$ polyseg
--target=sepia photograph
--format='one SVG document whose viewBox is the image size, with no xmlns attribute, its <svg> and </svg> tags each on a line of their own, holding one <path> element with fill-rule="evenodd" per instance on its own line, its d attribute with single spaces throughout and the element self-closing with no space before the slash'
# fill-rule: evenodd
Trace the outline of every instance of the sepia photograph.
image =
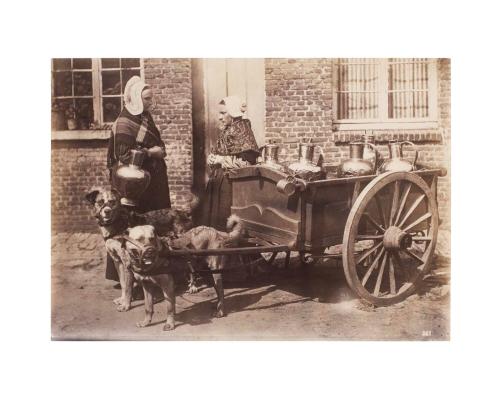
<svg viewBox="0 0 500 400">
<path fill-rule="evenodd" d="M 488 2 L 450 4 L 428 0 L 416 2 L 378 1 L 323 2 L 319 0 L 276 2 L 195 1 L 161 2 L 144 1 L 22 2 L 5 5 L 2 107 L 4 112 L 2 255 L 3 291 L 2 358 L 7 366 L 2 388 L 6 398 L 153 400 L 157 398 L 317 400 L 325 397 L 414 400 L 494 397 L 499 346 L 497 242 L 497 206 L 498 92 L 497 12 Z"/>
<path fill-rule="evenodd" d="M 451 219 L 451 58 L 51 58 L 51 337 L 53 341 L 112 340 L 182 341 L 186 340 L 359 341 L 450 341 Z"/>
</svg>

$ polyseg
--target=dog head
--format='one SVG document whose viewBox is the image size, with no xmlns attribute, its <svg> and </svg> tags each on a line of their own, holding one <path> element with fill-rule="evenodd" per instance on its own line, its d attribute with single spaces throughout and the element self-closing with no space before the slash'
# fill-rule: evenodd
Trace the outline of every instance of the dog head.
<svg viewBox="0 0 500 400">
<path fill-rule="evenodd" d="M 162 249 L 162 242 L 155 232 L 155 228 L 151 225 L 140 225 L 127 229 L 124 238 L 124 246 L 130 258 L 130 264 L 133 270 L 138 273 L 145 273 L 154 269 L 159 258 L 159 254 Z"/>
<path fill-rule="evenodd" d="M 85 196 L 86 200 L 94 207 L 94 216 L 98 219 L 99 225 L 103 226 L 112 224 L 120 213 L 120 194 L 114 189 L 92 188 Z"/>
<path fill-rule="evenodd" d="M 192 191 L 191 196 L 189 203 L 189 207 L 185 210 L 171 210 L 172 220 L 172 228 L 173 234 L 177 237 L 194 227 L 193 214 L 196 212 L 200 205 L 200 198 Z"/>
</svg>

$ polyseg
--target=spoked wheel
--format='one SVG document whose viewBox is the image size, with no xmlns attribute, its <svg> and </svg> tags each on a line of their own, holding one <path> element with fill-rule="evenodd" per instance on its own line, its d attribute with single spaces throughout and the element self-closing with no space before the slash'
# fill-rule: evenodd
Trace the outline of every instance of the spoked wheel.
<svg viewBox="0 0 500 400">
<path fill-rule="evenodd" d="M 424 180 L 417 175 L 406 172 L 387 172 L 370 182 L 359 195 L 352 207 L 346 223 L 343 240 L 343 267 L 349 285 L 361 298 L 377 306 L 384 306 L 396 303 L 411 295 L 430 269 L 437 238 L 438 226 L 438 216 L 437 205 L 432 192 Z"/>
</svg>

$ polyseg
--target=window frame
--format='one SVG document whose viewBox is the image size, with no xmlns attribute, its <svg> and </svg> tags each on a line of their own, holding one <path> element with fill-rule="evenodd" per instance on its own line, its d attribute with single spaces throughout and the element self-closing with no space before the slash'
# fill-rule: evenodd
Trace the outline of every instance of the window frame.
<svg viewBox="0 0 500 400">
<path fill-rule="evenodd" d="M 338 102 L 339 84 L 338 77 L 339 59 L 337 58 L 332 60 L 332 85 L 334 105 L 332 108 L 332 117 L 334 129 L 338 131 L 347 130 L 382 129 L 433 129 L 438 127 L 438 108 L 437 104 L 438 88 L 438 81 L 437 77 L 438 65 L 438 59 L 434 58 L 429 58 L 429 87 L 428 91 L 429 105 L 429 116 L 420 118 L 412 118 L 390 119 L 388 109 L 389 92 L 388 89 L 388 74 L 389 58 L 377 59 L 379 83 L 385 86 L 381 91 L 379 86 L 378 94 L 379 118 L 367 119 L 337 119 L 338 115 Z M 380 115 L 383 109 L 384 115 Z"/>
<path fill-rule="evenodd" d="M 112 124 L 108 122 L 106 123 L 103 122 L 102 107 L 103 100 L 102 77 L 102 58 L 91 58 L 92 86 L 92 93 L 94 113 L 94 120 L 99 122 L 99 128 L 93 129 L 63 130 L 52 130 L 52 140 L 62 140 L 73 139 L 77 140 L 92 139 L 106 139 L 110 137 L 111 128 L 105 126 Z M 145 75 L 144 68 L 144 59 L 139 57 L 139 70 L 141 79 L 144 79 Z M 51 97 L 54 98 L 54 88 L 53 73 L 52 76 L 52 84 Z M 121 97 L 123 93 L 119 95 L 107 96 L 108 97 Z M 110 69 L 103 69 L 106 70 L 120 70 L 120 68 L 112 68 Z M 60 98 L 63 96 L 58 96 L 55 98 Z M 53 71 L 51 64 L 51 72 Z"/>
</svg>

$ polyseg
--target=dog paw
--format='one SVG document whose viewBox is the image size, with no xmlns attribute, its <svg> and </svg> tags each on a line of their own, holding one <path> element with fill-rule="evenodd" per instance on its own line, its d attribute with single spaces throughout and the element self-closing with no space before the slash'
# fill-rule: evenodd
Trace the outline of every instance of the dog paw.
<svg viewBox="0 0 500 400">
<path fill-rule="evenodd" d="M 129 310 L 130 310 L 131 306 L 130 304 L 119 304 L 117 308 L 117 311 L 121 312 L 125 312 Z"/>
<path fill-rule="evenodd" d="M 193 284 L 194 285 L 189 285 L 188 290 L 187 288 L 187 293 L 191 294 L 195 294 L 199 292 L 200 288 Z"/>
<path fill-rule="evenodd" d="M 224 311 L 225 310 L 218 309 L 213 312 L 213 317 L 220 318 L 225 317 L 226 315 Z"/>
<path fill-rule="evenodd" d="M 163 327 L 163 331 L 169 331 L 174 329 L 175 327 L 175 323 L 173 322 L 166 322 L 164 326 Z"/>
<path fill-rule="evenodd" d="M 118 297 L 118 298 L 113 299 L 113 303 L 116 305 L 121 305 L 122 303 L 122 297 Z"/>
<path fill-rule="evenodd" d="M 137 324 L 135 325 L 139 328 L 143 328 L 149 326 L 151 322 L 150 320 L 144 320 L 140 322 L 135 323 Z"/>
</svg>

